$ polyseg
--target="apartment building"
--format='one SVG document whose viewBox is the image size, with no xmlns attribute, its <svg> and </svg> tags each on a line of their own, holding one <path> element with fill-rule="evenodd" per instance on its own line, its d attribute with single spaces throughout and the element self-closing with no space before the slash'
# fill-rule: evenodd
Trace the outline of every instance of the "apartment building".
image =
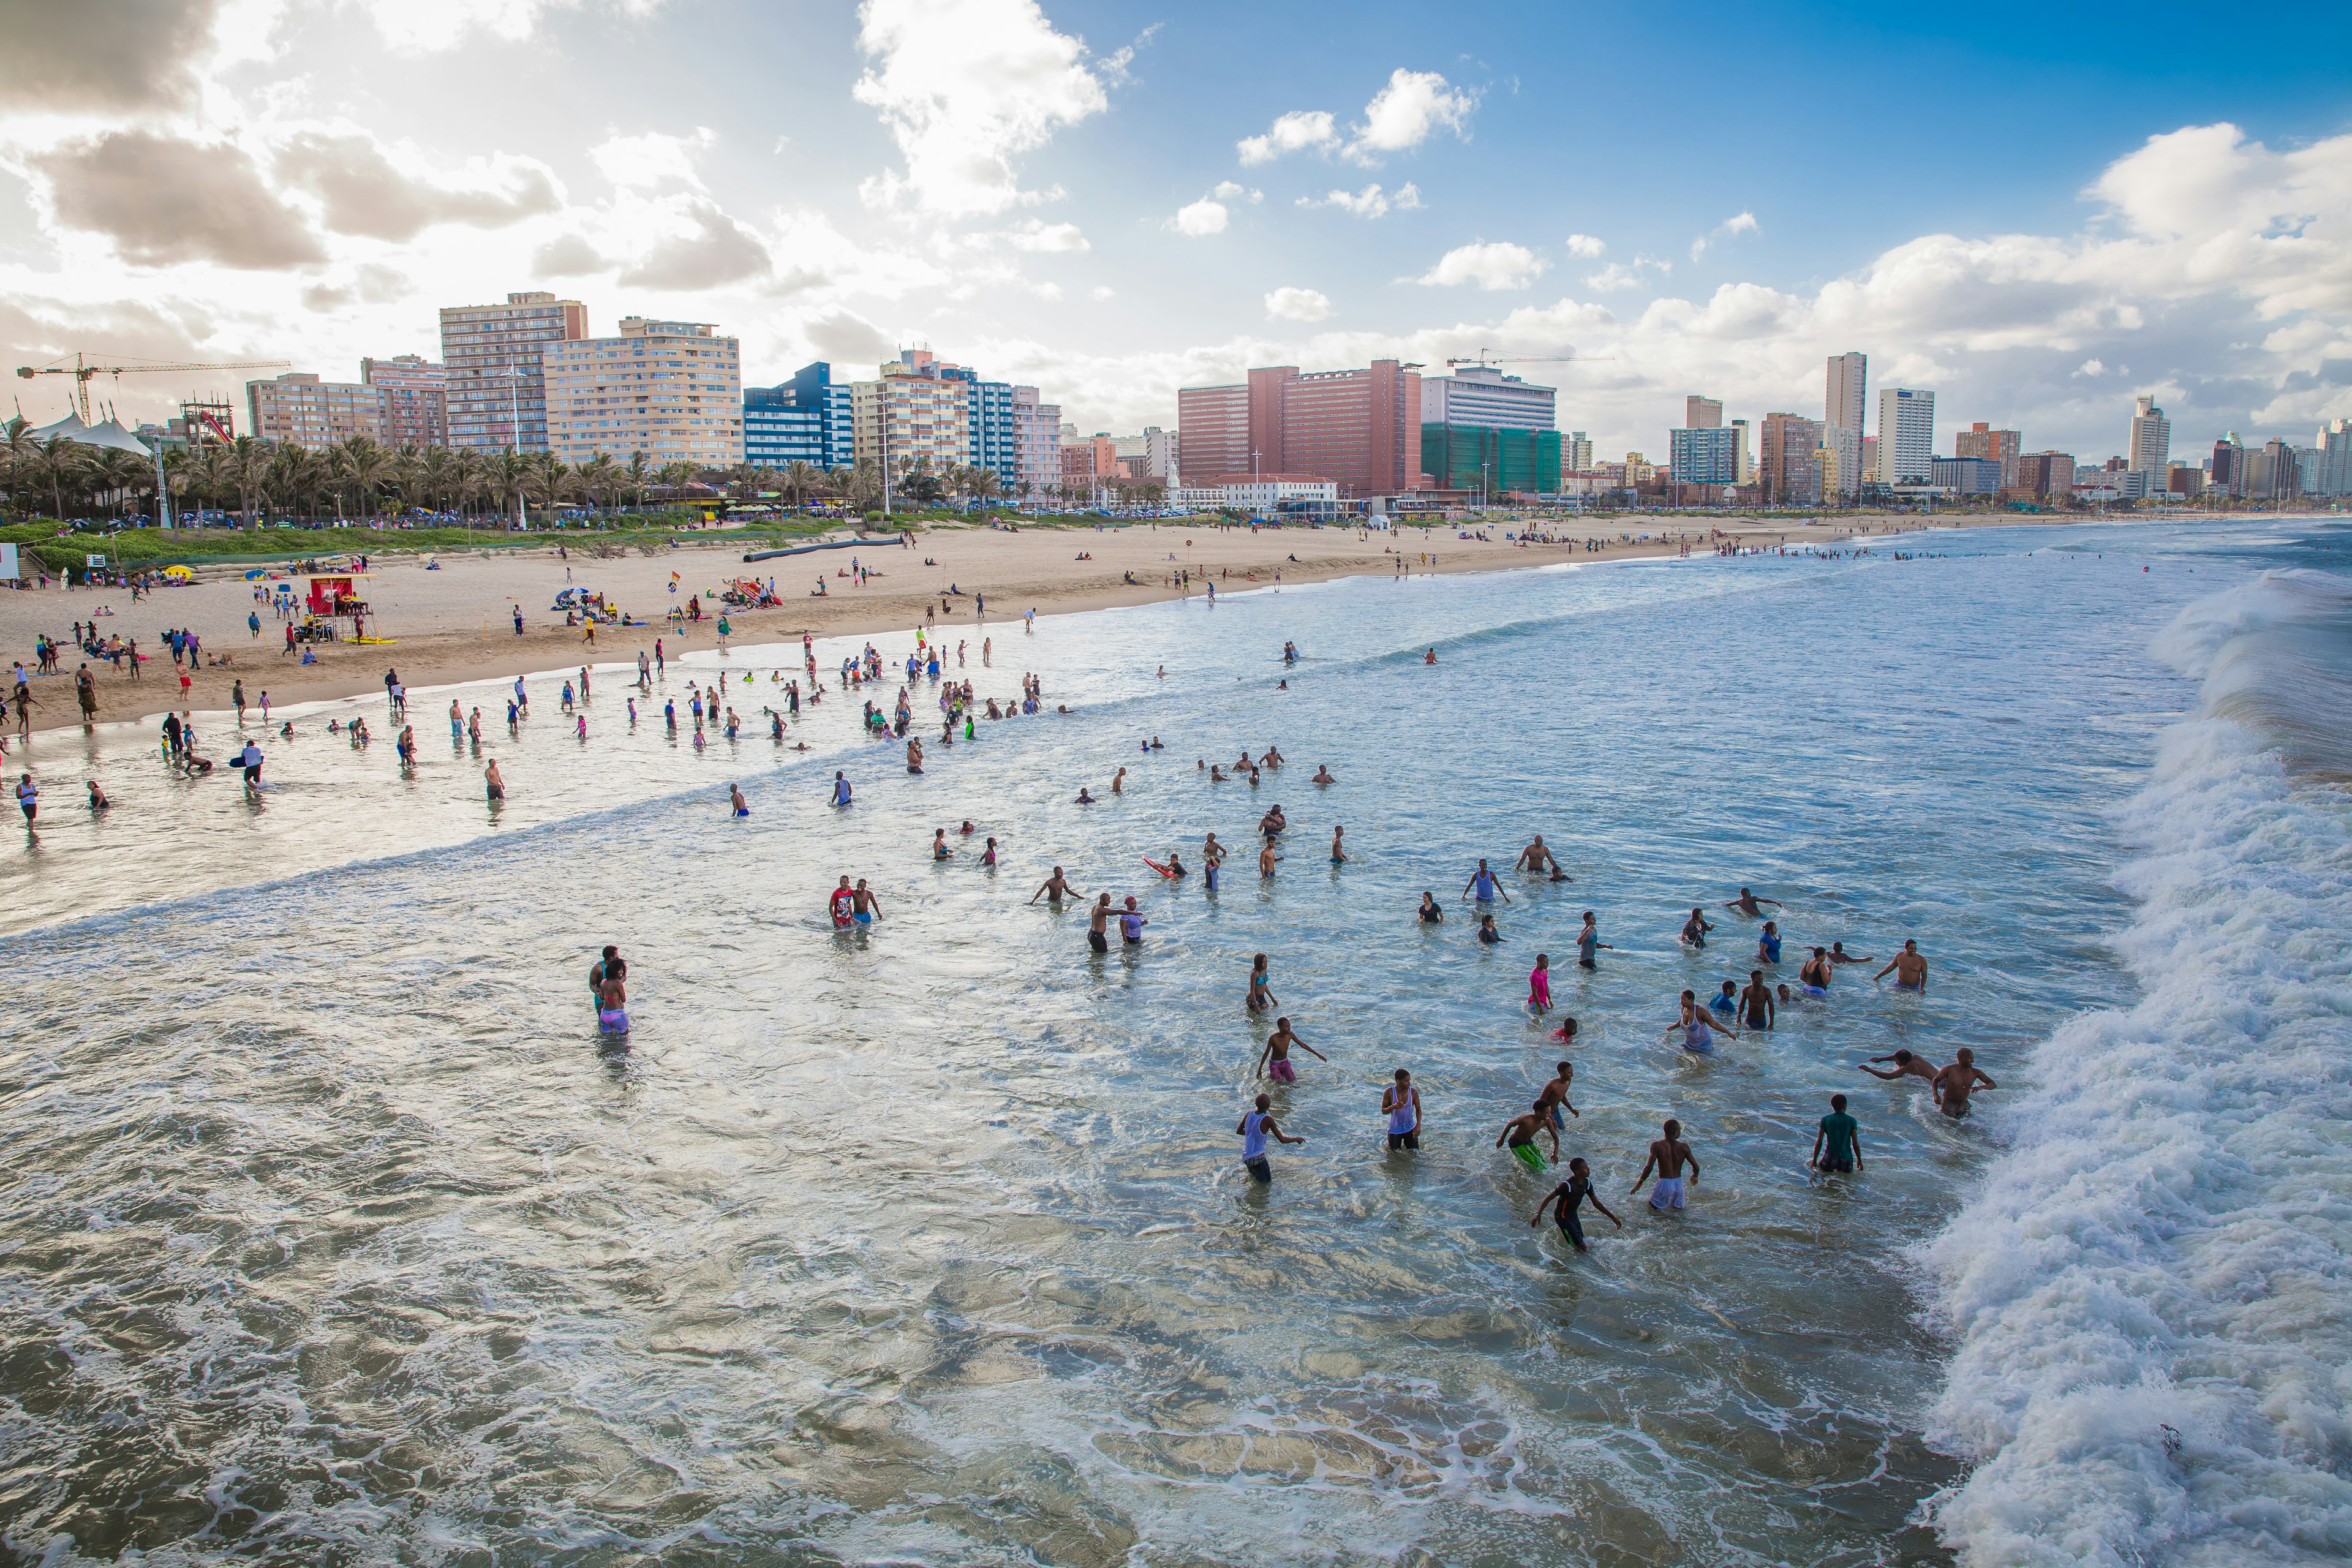
<svg viewBox="0 0 2352 1568">
<path fill-rule="evenodd" d="M 684 461 L 712 468 L 732 467 L 744 461 L 744 417 L 738 339 L 719 335 L 710 323 L 656 321 L 634 316 L 622 319 L 617 336 L 551 341 L 542 346 L 547 449 L 566 461 L 583 462 L 601 454 L 625 458 L 641 451 L 654 464 Z"/>
<path fill-rule="evenodd" d="M 385 437 L 384 394 L 379 387 L 364 384 L 324 383 L 316 374 L 290 372 L 271 379 L 247 383 L 249 427 L 261 439 L 320 450 L 357 436 L 382 442 Z"/>
<path fill-rule="evenodd" d="M 439 311 L 448 445 L 459 449 L 541 451 L 548 448 L 542 355 L 550 346 L 586 337 L 585 306 L 542 291 L 510 292 L 503 305 L 446 307 Z"/>
<path fill-rule="evenodd" d="M 414 353 L 383 358 L 364 357 L 361 363 L 362 383 L 382 389 L 384 395 L 384 442 L 394 447 L 437 447 L 447 446 L 445 367 Z"/>
</svg>

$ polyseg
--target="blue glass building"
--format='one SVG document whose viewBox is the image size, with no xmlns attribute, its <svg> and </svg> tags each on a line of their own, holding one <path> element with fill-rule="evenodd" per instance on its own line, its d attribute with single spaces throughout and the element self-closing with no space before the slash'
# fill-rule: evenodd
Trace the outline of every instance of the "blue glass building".
<svg viewBox="0 0 2352 1568">
<path fill-rule="evenodd" d="M 743 396 L 745 461 L 754 465 L 781 468 L 796 460 L 829 469 L 853 463 L 850 385 L 832 381 L 829 363 L 819 362 L 803 367 L 788 381 L 765 388 L 746 387 Z"/>
</svg>

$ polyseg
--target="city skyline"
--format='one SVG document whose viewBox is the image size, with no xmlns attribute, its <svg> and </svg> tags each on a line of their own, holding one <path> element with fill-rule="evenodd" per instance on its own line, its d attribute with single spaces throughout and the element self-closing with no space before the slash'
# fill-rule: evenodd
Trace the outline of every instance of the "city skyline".
<svg viewBox="0 0 2352 1568">
<path fill-rule="evenodd" d="M 1447 30 L 1397 8 L 1339 39 L 1305 15 L 1267 19 L 1213 6 L 1174 16 L 1125 5 L 875 0 L 856 11 L 666 4 L 328 7 L 161 1 L 137 35 L 36 14 L 19 32 L 0 133 L 0 351 L 11 367 L 83 349 L 154 359 L 280 358 L 336 381 L 362 355 L 437 354 L 434 311 L 534 289 L 592 301 L 598 332 L 626 316 L 715 322 L 742 342 L 742 384 L 772 385 L 814 360 L 872 365 L 914 346 L 1044 391 L 1084 431 L 1175 424 L 1178 387 L 1238 383 L 1252 366 L 1294 364 L 1308 374 L 1475 354 L 1581 356 L 1509 368 L 1559 388 L 1559 418 L 1606 451 L 1662 450 L 1694 388 L 1743 416 L 1821 413 L 1823 357 L 1860 347 L 1877 386 L 1935 388 L 1940 439 L 1979 420 L 2091 459 L 2126 449 L 2117 408 L 2153 396 L 2185 453 L 2228 431 L 2297 441 L 2352 407 L 2352 137 L 2323 67 L 2168 74 L 2162 94 L 2122 68 L 2084 71 L 2026 135 L 1951 119 L 1954 106 L 2050 82 L 2021 45 L 1927 43 L 1839 8 L 1807 8 L 1827 30 L 1804 67 L 1727 8 L 1700 7 L 1701 21 L 1800 88 L 1860 64 L 1895 73 L 1965 52 L 1990 75 L 1915 85 L 1947 118 L 1931 164 L 2009 169 L 1998 180 L 1920 180 L 1911 198 L 1842 201 L 1759 162 L 1702 211 L 1669 195 L 1738 139 L 1802 137 L 1822 112 L 1744 83 L 1698 95 L 1669 82 L 1646 107 L 1497 23 Z M 1664 26 L 1587 15 L 1541 20 L 1544 37 L 1666 47 Z M 191 390 L 235 395 L 243 378 L 154 378 L 115 395 L 134 423 Z M 2288 7 L 2315 60 L 2347 33 L 2340 14 Z M 65 411 L 61 377 L 14 387 L 37 423 Z M 782 50 L 796 62 L 785 87 L 734 60 Z M 1236 59 L 1226 46 L 1246 16 L 1274 58 Z"/>
</svg>

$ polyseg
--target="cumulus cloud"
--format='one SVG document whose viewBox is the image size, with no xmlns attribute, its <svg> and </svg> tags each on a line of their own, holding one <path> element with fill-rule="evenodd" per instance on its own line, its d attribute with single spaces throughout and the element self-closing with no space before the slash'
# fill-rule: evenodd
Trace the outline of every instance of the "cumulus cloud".
<svg viewBox="0 0 2352 1568">
<path fill-rule="evenodd" d="M 1528 247 L 1510 242 L 1474 242 L 1448 251 L 1428 272 L 1415 279 L 1399 279 L 1431 286 L 1456 286 L 1469 282 L 1487 290 L 1525 289 L 1546 268 L 1546 263 Z"/>
<path fill-rule="evenodd" d="M 267 186 L 252 160 L 234 144 L 205 146 L 178 138 L 140 131 L 122 131 L 59 144 L 26 161 L 47 185 L 58 221 L 68 227 L 106 235 L 126 260 L 149 267 L 205 260 L 234 268 L 265 271 L 324 262 L 327 252 L 299 215 Z"/>
<path fill-rule="evenodd" d="M 1006 241 L 1015 249 L 1031 252 L 1079 252 L 1090 249 L 1090 245 L 1075 223 L 1048 224 L 1032 218 L 1028 223 L 1006 235 Z"/>
<path fill-rule="evenodd" d="M 1638 287 L 1647 272 L 1671 273 L 1672 262 L 1637 255 L 1631 263 L 1612 263 L 1597 273 L 1588 275 L 1585 280 L 1588 287 L 1599 292 L 1616 291 Z"/>
<path fill-rule="evenodd" d="M 1332 190 L 1324 198 L 1298 197 L 1297 205 L 1308 208 L 1326 206 L 1339 209 L 1360 217 L 1374 219 L 1386 216 L 1391 210 L 1413 210 L 1423 205 L 1416 184 L 1408 182 L 1392 194 L 1384 193 L 1381 184 L 1374 183 L 1355 193 L 1340 189 Z"/>
<path fill-rule="evenodd" d="M 387 43 L 403 51 L 420 52 L 453 48 L 476 31 L 510 41 L 529 37 L 550 11 L 577 9 L 582 0 L 362 0 L 364 8 Z M 605 7 L 629 16 L 646 17 L 657 9 L 661 0 L 614 0 Z"/>
<path fill-rule="evenodd" d="M 554 279 L 598 274 L 613 269 L 615 264 L 603 257 L 589 241 L 580 236 L 566 234 L 541 245 L 533 254 L 530 270 L 539 279 Z"/>
<path fill-rule="evenodd" d="M 357 267 L 349 279 L 340 283 L 322 282 L 305 289 L 300 297 L 307 308 L 325 311 L 358 305 L 376 305 L 392 303 L 415 292 L 406 276 L 390 267 L 371 263 Z"/>
<path fill-rule="evenodd" d="M 320 199 L 326 226 L 334 232 L 396 241 L 409 240 L 427 226 L 449 222 L 493 229 L 560 208 L 561 199 L 551 174 L 542 164 L 503 155 L 456 180 L 439 181 L 396 167 L 381 145 L 368 135 L 302 132 L 278 152 L 274 169 L 279 179 Z"/>
<path fill-rule="evenodd" d="M 1265 296 L 1265 313 L 1272 319 L 1310 322 L 1325 320 L 1332 314 L 1333 308 L 1328 297 L 1316 289 L 1286 286 L 1277 288 Z"/>
<path fill-rule="evenodd" d="M 772 264 L 762 241 L 708 200 L 693 200 L 683 208 L 686 230 L 665 235 L 640 260 L 621 274 L 622 285 L 685 291 L 701 290 L 768 274 Z"/>
<path fill-rule="evenodd" d="M 1200 237 L 1224 232 L 1230 221 L 1230 211 L 1222 202 L 1210 197 L 1205 197 L 1180 208 L 1165 226 L 1188 237 Z"/>
<path fill-rule="evenodd" d="M 1757 231 L 1759 226 L 1752 212 L 1743 211 L 1716 226 L 1708 235 L 1700 237 L 1693 242 L 1690 251 L 1691 260 L 1696 261 L 1715 239 Z"/>
<path fill-rule="evenodd" d="M 619 188 L 656 189 L 668 183 L 698 190 L 707 189 L 695 165 L 697 158 L 716 142 L 716 133 L 708 127 L 698 127 L 687 136 L 651 132 L 630 136 L 614 133 L 590 150 L 589 156 L 607 180 Z"/>
<path fill-rule="evenodd" d="M 1214 199 L 1227 201 L 1245 196 L 1253 205 L 1263 200 L 1263 190 L 1245 187 L 1233 181 L 1222 181 L 1210 193 Z"/>
<path fill-rule="evenodd" d="M 192 65 L 204 54 L 219 9 L 219 0 L 83 0 L 74 5 L 35 2 L 7 7 L 5 47 L 0 47 L 0 100 L 16 110 L 132 112 L 187 107 L 195 98 L 196 78 Z"/>
<path fill-rule="evenodd" d="M 1055 31 L 1035 0 L 866 0 L 861 9 L 860 47 L 871 62 L 853 89 L 855 99 L 877 110 L 905 159 L 906 170 L 876 176 L 860 188 L 871 205 L 906 204 L 940 216 L 989 216 L 1058 195 L 1021 189 L 1013 159 L 1044 144 L 1059 130 L 1106 110 L 1108 95 L 1081 39 Z M 1124 68 L 1125 51 L 1104 63 L 1107 73 Z"/>
<path fill-rule="evenodd" d="M 1265 134 L 1242 139 L 1236 145 L 1241 163 L 1246 166 L 1266 163 L 1290 153 L 1335 145 L 1339 140 L 1335 116 L 1327 110 L 1289 111 L 1278 117 Z"/>
<path fill-rule="evenodd" d="M 1600 257 L 1606 248 L 1604 242 L 1595 237 L 1580 233 L 1569 236 L 1564 245 L 1570 254 L 1577 257 L 1589 258 Z"/>
<path fill-rule="evenodd" d="M 878 364 L 897 353 L 892 339 L 866 319 L 850 310 L 838 310 L 803 323 L 803 331 L 812 348 L 824 359 L 853 364 Z"/>
</svg>

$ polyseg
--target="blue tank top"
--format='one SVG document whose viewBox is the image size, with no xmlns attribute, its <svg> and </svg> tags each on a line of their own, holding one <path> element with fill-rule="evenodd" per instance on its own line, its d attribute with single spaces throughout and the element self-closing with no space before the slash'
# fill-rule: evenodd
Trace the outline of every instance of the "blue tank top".
<svg viewBox="0 0 2352 1568">
<path fill-rule="evenodd" d="M 1261 1158 L 1265 1155 L 1267 1138 L 1265 1124 L 1269 1118 L 1269 1113 L 1253 1110 L 1244 1117 L 1244 1158 L 1250 1160 Z"/>
</svg>

